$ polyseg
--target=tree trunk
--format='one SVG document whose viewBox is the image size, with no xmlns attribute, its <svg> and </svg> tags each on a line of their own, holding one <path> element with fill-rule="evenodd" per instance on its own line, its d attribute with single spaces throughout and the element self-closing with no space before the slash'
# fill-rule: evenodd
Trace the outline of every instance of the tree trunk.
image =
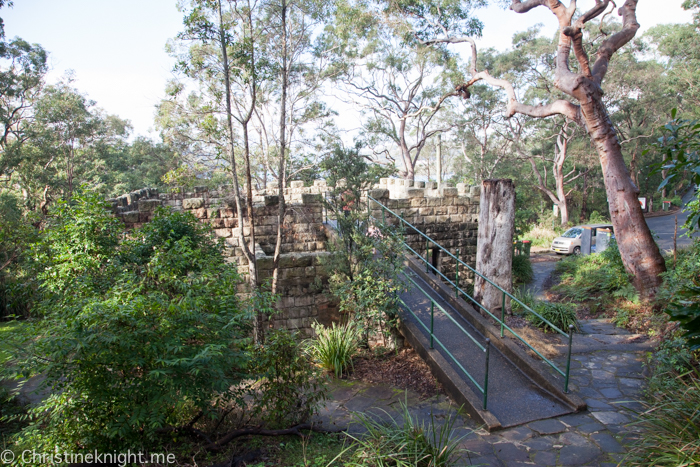
<svg viewBox="0 0 700 467">
<path fill-rule="evenodd" d="M 286 0 L 282 0 L 281 17 L 282 45 L 281 95 L 280 106 L 280 121 L 279 125 L 280 137 L 280 148 L 278 174 L 278 197 L 279 201 L 278 210 L 278 220 L 276 242 L 273 260 L 273 274 L 271 287 L 273 295 L 278 293 L 279 273 L 279 263 L 281 255 L 281 247 L 282 233 L 286 208 L 284 193 L 285 184 L 286 158 L 286 119 L 287 115 L 286 106 L 288 82 L 288 54 L 286 21 L 287 7 Z"/>
<path fill-rule="evenodd" d="M 505 180 L 483 180 L 482 185 L 480 207 L 476 265 L 476 270 L 481 274 L 508 292 L 512 292 L 513 288 L 512 277 L 512 263 L 515 205 L 515 186 L 512 180 Z M 488 310 L 495 314 L 500 311 L 503 305 L 503 293 L 477 275 L 475 282 L 474 291 L 474 298 Z M 509 300 L 505 306 L 509 307 Z"/>
<path fill-rule="evenodd" d="M 591 95 L 596 91 L 590 93 L 586 102 L 582 100 L 581 107 L 590 136 L 596 147 L 600 158 L 614 231 L 624 265 L 628 273 L 633 279 L 635 287 L 644 298 L 653 298 L 662 282 L 660 274 L 666 270 L 665 263 L 657 245 L 654 241 L 641 209 L 638 199 L 639 191 L 632 181 L 624 161 L 620 145 L 613 127 L 602 100 L 602 96 Z"/>
<path fill-rule="evenodd" d="M 442 163 L 442 138 L 441 134 L 438 134 L 438 139 L 436 155 L 436 181 L 439 187 L 442 182 L 442 170 L 443 172 Z"/>
<path fill-rule="evenodd" d="M 582 200 L 581 210 L 580 217 L 580 221 L 583 222 L 587 219 L 587 197 L 588 195 L 587 174 L 584 174 L 583 177 Z"/>
</svg>

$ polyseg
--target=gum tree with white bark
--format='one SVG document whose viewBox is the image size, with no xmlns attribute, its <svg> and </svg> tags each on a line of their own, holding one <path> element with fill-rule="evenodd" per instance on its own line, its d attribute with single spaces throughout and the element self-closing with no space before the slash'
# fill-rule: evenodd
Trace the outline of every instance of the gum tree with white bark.
<svg viewBox="0 0 700 467">
<path fill-rule="evenodd" d="M 611 217 L 624 265 L 641 296 L 653 298 L 662 281 L 660 274 L 666 270 L 664 260 L 645 221 L 638 199 L 639 190 L 632 180 L 624 160 L 620 143 L 604 101 L 603 82 L 615 53 L 634 38 L 640 26 L 636 17 L 637 0 L 628 0 L 617 10 L 622 22 L 622 29 L 604 39 L 596 48 L 592 61 L 583 38 L 586 25 L 605 14 L 615 3 L 609 0 L 596 0 L 591 8 L 577 15 L 578 1 L 570 0 L 566 6 L 561 0 L 512 0 L 509 9 L 516 13 L 525 14 L 536 8 L 545 8 L 552 12 L 559 26 L 554 85 L 567 97 L 541 105 L 530 105 L 520 102 L 511 83 L 504 79 L 495 78 L 488 70 L 478 70 L 476 42 L 473 37 L 454 34 L 438 8 L 423 15 L 409 3 L 404 5 L 398 0 L 395 6 L 414 19 L 417 26 L 428 25 L 435 34 L 422 40 L 424 44 L 437 45 L 467 43 L 471 45 L 470 80 L 456 87 L 457 92 L 464 98 L 469 98 L 469 87 L 482 81 L 492 86 L 503 89 L 508 97 L 506 118 L 520 113 L 537 119 L 560 115 L 585 127 L 598 154 L 605 182 Z M 571 63 L 572 55 L 576 62 Z"/>
</svg>

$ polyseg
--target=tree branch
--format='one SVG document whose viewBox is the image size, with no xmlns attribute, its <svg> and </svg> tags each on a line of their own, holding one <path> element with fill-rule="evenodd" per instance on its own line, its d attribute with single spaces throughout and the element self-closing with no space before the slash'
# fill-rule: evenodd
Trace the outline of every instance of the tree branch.
<svg viewBox="0 0 700 467">
<path fill-rule="evenodd" d="M 599 48 L 597 54 L 597 58 L 592 70 L 592 77 L 599 86 L 607 73 L 609 62 L 613 54 L 626 44 L 633 39 L 640 26 L 637 21 L 636 14 L 637 0 L 626 0 L 624 5 L 618 10 L 618 14 L 623 18 L 623 29 L 604 41 Z"/>
</svg>

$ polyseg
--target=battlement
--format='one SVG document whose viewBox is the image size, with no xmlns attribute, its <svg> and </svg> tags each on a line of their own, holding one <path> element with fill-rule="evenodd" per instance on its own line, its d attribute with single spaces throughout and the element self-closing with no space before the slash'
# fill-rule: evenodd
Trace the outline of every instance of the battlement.
<svg viewBox="0 0 700 467">
<path fill-rule="evenodd" d="M 321 258 L 327 254 L 327 234 L 322 200 L 333 188 L 324 180 L 318 180 L 306 187 L 303 181 L 292 181 L 284 191 L 287 207 L 281 228 L 281 256 L 279 273 L 281 298 L 279 308 L 284 311 L 273 319 L 273 326 L 311 331 L 310 324 L 314 319 L 329 325 L 337 310 L 326 290 L 327 274 L 323 267 Z M 449 185 L 384 178 L 368 193 L 380 203 L 410 222 L 417 230 L 429 236 L 466 262 L 475 264 L 480 188 L 459 184 L 455 188 Z M 236 264 L 241 275 L 248 275 L 248 264 L 240 243 L 240 233 L 248 240 L 251 228 L 245 224 L 240 232 L 232 184 L 214 188 L 196 187 L 189 191 L 176 189 L 164 194 L 153 188 L 145 188 L 109 200 L 115 213 L 131 229 L 152 221 L 156 208 L 164 206 L 174 210 L 191 212 L 200 222 L 211 225 L 215 235 L 225 240 L 227 260 Z M 259 279 L 264 280 L 271 276 L 272 255 L 277 241 L 279 196 L 276 184 L 269 184 L 266 189 L 253 192 L 256 252 Z M 431 253 L 431 262 L 450 279 L 456 276 L 456 263 L 452 258 L 435 250 Z M 414 231 L 405 231 L 405 241 L 416 251 L 424 251 L 426 247 L 424 238 Z M 372 201 L 368 207 L 375 219 L 385 219 L 389 225 L 398 225 L 398 219 L 384 212 L 378 204 Z M 338 181 L 338 188 L 345 188 L 345 180 Z M 244 199 L 242 209 L 245 217 L 247 209 Z M 364 194 L 362 204 L 368 200 Z"/>
</svg>

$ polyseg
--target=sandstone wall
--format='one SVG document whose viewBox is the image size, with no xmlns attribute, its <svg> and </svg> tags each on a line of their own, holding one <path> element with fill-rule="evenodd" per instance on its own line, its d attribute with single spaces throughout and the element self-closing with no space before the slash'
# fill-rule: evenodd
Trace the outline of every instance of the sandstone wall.
<svg viewBox="0 0 700 467">
<path fill-rule="evenodd" d="M 327 275 L 321 263 L 326 251 L 327 234 L 322 197 L 330 188 L 321 180 L 308 187 L 302 181 L 293 181 L 285 191 L 285 197 L 288 207 L 282 230 L 282 254 L 279 273 L 281 296 L 278 306 L 282 312 L 273 318 L 272 326 L 300 330 L 307 334 L 311 333 L 310 324 L 316 320 L 327 325 L 337 318 L 337 306 L 327 294 Z M 436 187 L 434 183 L 414 182 L 392 179 L 383 179 L 370 194 L 384 205 L 401 215 L 419 230 L 437 241 L 455 255 L 460 248 L 460 258 L 473 266 L 475 262 L 479 197 L 478 191 L 462 185 Z M 154 189 L 143 189 L 110 200 L 116 213 L 130 229 L 152 220 L 156 208 L 161 205 L 176 210 L 191 211 L 200 221 L 211 225 L 215 234 L 225 239 L 227 260 L 236 264 L 241 274 L 246 275 L 248 271 L 247 262 L 239 243 L 235 203 L 230 186 L 223 186 L 215 190 L 197 186 L 191 193 L 180 190 L 170 193 L 160 193 Z M 270 278 L 272 273 L 272 256 L 276 242 L 278 198 L 276 185 L 257 192 L 253 196 L 256 236 L 256 259 L 261 281 Z M 438 268 L 452 280 L 455 275 L 455 261 L 442 253 L 438 258 Z M 407 243 L 418 252 L 425 253 L 425 241 L 418 233 L 406 231 Z M 370 203 L 372 214 L 378 218 L 383 217 L 377 203 Z M 243 236 L 249 235 L 249 227 L 244 227 Z M 463 280 L 468 276 L 462 271 L 459 278 Z M 386 215 L 388 223 L 397 223 Z M 241 284 L 241 292 L 245 292 L 245 286 Z"/>
</svg>

